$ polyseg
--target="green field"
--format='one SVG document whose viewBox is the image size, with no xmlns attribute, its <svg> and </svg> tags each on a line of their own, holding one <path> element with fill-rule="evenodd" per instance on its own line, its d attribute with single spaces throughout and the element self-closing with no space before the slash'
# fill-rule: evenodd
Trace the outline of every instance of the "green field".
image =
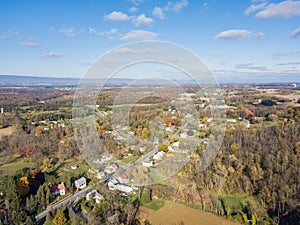
<svg viewBox="0 0 300 225">
<path fill-rule="evenodd" d="M 164 202 L 163 201 L 155 200 L 150 201 L 152 202 L 146 203 L 142 203 L 142 207 L 143 206 L 147 208 L 151 209 L 155 211 L 157 211 L 163 207 L 164 206 Z"/>
<path fill-rule="evenodd" d="M 34 167 L 34 163 L 30 162 L 26 162 L 22 159 L 8 164 L 6 164 L 0 167 L 0 171 L 1 175 L 0 176 L 12 176 L 16 174 L 16 172 L 26 167 L 30 168 Z"/>
</svg>

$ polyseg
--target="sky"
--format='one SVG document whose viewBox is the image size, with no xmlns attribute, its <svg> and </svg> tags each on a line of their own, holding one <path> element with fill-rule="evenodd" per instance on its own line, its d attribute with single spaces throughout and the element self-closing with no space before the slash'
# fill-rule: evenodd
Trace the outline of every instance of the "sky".
<svg viewBox="0 0 300 225">
<path fill-rule="evenodd" d="M 83 77 L 89 66 L 97 59 L 106 52 L 121 45 L 143 40 L 159 40 L 174 43 L 184 47 L 197 54 L 213 73 L 220 82 L 232 81 L 243 82 L 251 81 L 268 82 L 300 82 L 300 1 L 292 0 L 233 0 L 229 1 L 219 0 L 126 0 L 86 0 L 82 1 L 66 0 L 18 0 L 12 1 L 0 0 L 0 74 L 5 75 L 45 76 L 50 77 Z"/>
</svg>

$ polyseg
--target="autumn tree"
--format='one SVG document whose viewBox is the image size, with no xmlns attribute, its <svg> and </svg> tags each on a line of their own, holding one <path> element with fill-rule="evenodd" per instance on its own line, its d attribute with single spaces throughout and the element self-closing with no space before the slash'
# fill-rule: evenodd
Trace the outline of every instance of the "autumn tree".
<svg viewBox="0 0 300 225">
<path fill-rule="evenodd" d="M 53 223 L 56 225 L 64 225 L 67 221 L 67 219 L 65 215 L 63 210 L 62 209 L 58 209 L 53 220 Z"/>
</svg>

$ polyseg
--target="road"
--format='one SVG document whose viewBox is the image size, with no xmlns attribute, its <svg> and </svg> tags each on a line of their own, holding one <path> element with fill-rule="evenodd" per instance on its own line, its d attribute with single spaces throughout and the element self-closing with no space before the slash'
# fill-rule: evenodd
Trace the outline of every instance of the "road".
<svg viewBox="0 0 300 225">
<path fill-rule="evenodd" d="M 75 201 L 82 198 L 89 192 L 92 190 L 92 187 L 88 187 L 83 190 L 80 191 L 69 197 L 58 203 L 54 205 L 49 206 L 48 208 L 39 214 L 35 217 L 37 221 L 39 221 L 45 217 L 46 217 L 48 213 L 59 208 L 63 206 L 69 205 Z"/>
</svg>

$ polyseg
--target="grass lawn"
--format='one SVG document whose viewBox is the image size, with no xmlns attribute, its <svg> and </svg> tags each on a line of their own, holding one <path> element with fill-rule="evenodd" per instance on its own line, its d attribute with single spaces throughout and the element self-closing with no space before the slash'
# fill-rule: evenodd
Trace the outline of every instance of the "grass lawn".
<svg viewBox="0 0 300 225">
<path fill-rule="evenodd" d="M 141 205 L 147 208 L 151 209 L 155 211 L 157 211 L 164 206 L 164 202 L 159 200 L 152 200 L 151 202 L 147 203 L 141 203 Z"/>
<path fill-rule="evenodd" d="M 64 173 L 68 173 L 75 177 L 79 176 L 80 174 L 84 174 L 88 171 L 89 167 L 86 163 L 84 163 L 81 161 L 76 160 L 76 158 L 72 158 L 70 159 L 64 160 L 62 163 L 62 167 L 61 165 L 57 172 L 58 172 L 59 176 L 60 175 Z M 70 168 L 73 166 L 77 166 L 77 168 L 75 169 Z"/>
<path fill-rule="evenodd" d="M 227 196 L 220 196 L 221 201 L 225 208 L 230 208 L 232 212 L 241 210 L 243 207 L 244 206 L 248 205 L 248 203 L 251 207 L 257 207 L 257 203 L 255 200 L 248 196 L 237 196 L 229 195 Z"/>
<path fill-rule="evenodd" d="M 34 163 L 30 162 L 26 162 L 22 159 L 21 159 L 14 162 L 7 164 L 4 165 L 0 167 L 1 175 L 2 176 L 7 176 L 5 175 L 11 176 L 15 175 L 15 173 L 19 170 L 24 169 L 22 168 L 27 167 L 31 168 L 34 167 Z"/>
<path fill-rule="evenodd" d="M 128 156 L 122 159 L 121 162 L 126 164 L 131 163 L 139 159 L 140 157 L 141 156 L 137 156 L 131 155 L 133 156 Z"/>
</svg>

